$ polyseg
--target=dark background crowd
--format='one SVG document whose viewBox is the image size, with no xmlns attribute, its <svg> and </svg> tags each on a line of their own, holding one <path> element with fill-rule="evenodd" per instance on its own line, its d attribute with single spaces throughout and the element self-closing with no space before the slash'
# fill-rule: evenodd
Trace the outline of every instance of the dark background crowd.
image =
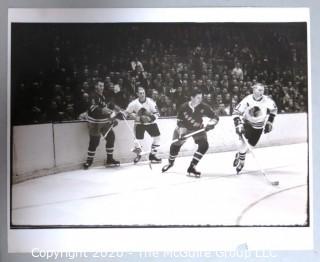
<svg viewBox="0 0 320 262">
<path fill-rule="evenodd" d="M 189 99 L 190 89 L 199 88 L 203 91 L 205 101 L 209 104 L 221 115 L 230 115 L 238 102 L 252 91 L 252 86 L 257 82 L 265 84 L 265 94 L 271 96 L 277 104 L 280 113 L 307 112 L 308 93 L 307 76 L 307 36 L 305 23 L 207 23 L 203 24 L 187 23 L 162 24 L 152 23 L 128 24 L 123 23 L 97 24 L 24 24 L 12 24 L 11 55 L 11 88 L 12 124 L 18 125 L 78 120 L 80 114 L 87 110 L 95 82 L 101 80 L 105 85 L 105 95 L 108 100 L 126 109 L 129 102 L 136 98 L 137 87 L 142 86 L 146 89 L 147 95 L 156 101 L 161 116 L 175 116 L 180 105 Z"/>
</svg>

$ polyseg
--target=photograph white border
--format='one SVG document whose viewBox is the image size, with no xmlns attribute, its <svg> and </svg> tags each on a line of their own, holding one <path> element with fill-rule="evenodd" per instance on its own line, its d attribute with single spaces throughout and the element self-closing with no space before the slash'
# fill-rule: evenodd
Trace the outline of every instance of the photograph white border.
<svg viewBox="0 0 320 262">
<path fill-rule="evenodd" d="M 310 227 L 297 227 L 226 228 L 126 228 L 82 229 L 10 229 L 10 210 L 8 210 L 8 246 L 9 252 L 30 252 L 35 248 L 46 250 L 73 251 L 99 251 L 103 250 L 114 251 L 153 251 L 192 250 L 196 251 L 207 250 L 234 250 L 240 245 L 246 244 L 250 250 L 313 250 L 313 174 L 312 165 L 309 164 L 309 185 Z M 91 8 L 85 9 L 44 9 L 30 8 L 26 9 L 20 8 L 9 9 L 8 16 L 8 110 L 10 114 L 10 22 L 85 22 L 92 23 L 115 22 L 307 22 L 308 34 L 308 79 L 309 107 L 308 111 L 309 125 L 309 163 L 312 163 L 312 137 L 311 132 L 312 128 L 311 101 L 311 72 L 309 8 L 252 8 L 243 7 L 239 8 L 124 8 L 102 9 Z M 8 178 L 7 191 L 8 208 L 10 209 L 10 178 Z M 7 126 L 10 131 L 10 118 L 9 116 Z M 8 151 L 8 163 L 10 165 L 10 155 Z M 10 132 L 8 133 L 8 141 L 10 141 Z"/>
</svg>

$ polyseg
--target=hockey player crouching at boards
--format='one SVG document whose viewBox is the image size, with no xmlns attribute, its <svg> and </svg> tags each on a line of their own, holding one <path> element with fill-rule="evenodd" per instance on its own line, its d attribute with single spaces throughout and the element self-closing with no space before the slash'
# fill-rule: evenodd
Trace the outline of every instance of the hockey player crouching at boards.
<svg viewBox="0 0 320 262">
<path fill-rule="evenodd" d="M 92 165 L 95 155 L 96 149 L 100 143 L 100 139 L 101 135 L 105 138 L 106 142 L 106 154 L 107 152 L 106 166 L 114 165 L 116 166 L 121 165 L 119 161 L 113 159 L 113 153 L 115 138 L 113 127 L 117 125 L 117 120 L 111 117 L 113 110 L 107 105 L 106 100 L 103 94 L 104 88 L 104 82 L 98 81 L 95 85 L 95 89 L 91 97 L 91 102 L 87 114 L 87 119 L 88 123 L 90 140 L 87 155 L 87 161 L 83 165 L 83 169 L 88 169 Z"/>
<path fill-rule="evenodd" d="M 274 101 L 269 97 L 264 94 L 264 85 L 258 83 L 253 86 L 253 93 L 245 97 L 235 108 L 233 114 L 233 118 L 236 132 L 240 137 L 240 145 L 239 150 L 236 155 L 233 164 L 234 168 L 235 166 L 238 175 L 244 166 L 245 162 L 246 154 L 248 150 L 247 146 L 245 142 L 242 138 L 243 134 L 251 146 L 255 146 L 258 142 L 263 132 L 267 133 L 271 132 L 275 116 L 277 115 L 277 107 Z"/>
<path fill-rule="evenodd" d="M 198 150 L 194 153 L 193 158 L 186 172 L 200 178 L 201 173 L 196 170 L 196 166 L 207 151 L 209 146 L 208 144 L 206 131 L 213 129 L 218 122 L 219 118 L 210 106 L 202 102 L 203 96 L 201 90 L 195 88 L 192 92 L 190 101 L 182 104 L 178 112 L 177 117 L 177 126 L 174 131 L 173 136 L 173 140 L 179 140 L 172 143 L 170 147 L 169 163 L 162 168 L 162 172 L 165 172 L 174 165 L 175 158 L 176 158 L 182 146 L 186 141 L 183 137 L 191 133 L 201 129 L 205 128 L 205 130 L 192 136 L 195 142 L 198 146 Z M 206 127 L 204 127 L 203 122 L 203 117 L 208 117 L 210 119 Z"/>
<path fill-rule="evenodd" d="M 132 119 L 135 121 L 134 126 L 134 130 L 137 141 L 133 150 L 137 155 L 134 161 L 134 163 L 138 162 L 141 157 L 140 153 L 142 152 L 141 143 L 144 138 L 145 130 L 153 139 L 149 156 L 149 160 L 154 163 L 160 163 L 161 159 L 156 156 L 157 150 L 159 146 L 160 138 L 160 132 L 156 120 L 159 116 L 158 108 L 155 102 L 150 98 L 146 96 L 144 87 L 138 87 L 138 98 L 132 101 L 128 106 L 126 110 L 127 116 L 128 114 L 128 119 Z"/>
</svg>

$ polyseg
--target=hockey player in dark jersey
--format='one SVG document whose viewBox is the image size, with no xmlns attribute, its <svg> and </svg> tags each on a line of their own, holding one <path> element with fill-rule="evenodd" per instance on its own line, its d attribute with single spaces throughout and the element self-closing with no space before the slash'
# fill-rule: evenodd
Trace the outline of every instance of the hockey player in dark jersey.
<svg viewBox="0 0 320 262">
<path fill-rule="evenodd" d="M 176 158 L 182 146 L 187 140 L 183 137 L 191 133 L 204 128 L 203 132 L 198 133 L 192 136 L 195 142 L 198 146 L 198 150 L 194 153 L 193 158 L 187 170 L 188 173 L 200 178 L 201 173 L 196 170 L 196 166 L 203 156 L 207 151 L 209 146 L 208 144 L 206 131 L 213 129 L 220 119 L 218 117 L 210 106 L 202 102 L 203 95 L 200 89 L 196 89 L 192 91 L 190 101 L 183 104 L 180 108 L 178 112 L 177 119 L 177 126 L 173 134 L 173 140 L 179 139 L 177 141 L 172 143 L 170 147 L 169 163 L 162 168 L 162 172 L 165 172 L 174 165 L 175 158 Z M 205 128 L 203 122 L 203 117 L 211 118 Z"/>
<path fill-rule="evenodd" d="M 87 155 L 87 159 L 83 166 L 84 169 L 88 169 L 92 165 L 94 158 L 96 150 L 100 142 L 101 135 L 105 138 L 106 142 L 106 154 L 107 152 L 106 166 L 113 165 L 120 165 L 120 162 L 113 159 L 113 152 L 115 139 L 115 135 L 113 129 L 118 123 L 112 115 L 114 112 L 110 105 L 107 105 L 106 100 L 103 94 L 104 88 L 104 82 L 98 81 L 95 85 L 95 90 L 91 97 L 91 103 L 88 112 L 87 120 L 88 122 L 90 139 L 89 144 Z"/>
</svg>

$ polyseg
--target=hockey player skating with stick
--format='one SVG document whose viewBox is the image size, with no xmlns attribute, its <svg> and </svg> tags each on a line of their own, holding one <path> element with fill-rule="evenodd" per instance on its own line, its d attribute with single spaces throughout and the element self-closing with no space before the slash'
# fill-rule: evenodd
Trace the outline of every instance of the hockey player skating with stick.
<svg viewBox="0 0 320 262">
<path fill-rule="evenodd" d="M 162 172 L 165 172 L 174 165 L 175 160 L 182 146 L 186 141 L 188 134 L 192 133 L 199 130 L 201 132 L 196 132 L 196 134 L 192 135 L 193 138 L 198 147 L 197 151 L 194 154 L 191 162 L 186 172 L 200 178 L 201 173 L 195 169 L 199 162 L 208 149 L 209 145 L 208 144 L 206 131 L 213 129 L 220 119 L 218 117 L 210 106 L 202 102 L 203 96 L 201 90 L 197 89 L 192 91 L 190 101 L 183 104 L 180 108 L 177 115 L 177 126 L 173 134 L 173 142 L 170 147 L 170 153 L 169 157 L 168 164 L 162 168 Z M 208 117 L 210 119 L 206 127 L 204 127 L 203 122 L 203 117 Z"/>
<path fill-rule="evenodd" d="M 236 169 L 238 175 L 243 168 L 245 163 L 246 153 L 248 152 L 248 148 L 247 143 L 253 147 L 257 144 L 263 132 L 268 133 L 272 131 L 274 119 L 277 114 L 277 107 L 274 101 L 269 97 L 264 94 L 264 85 L 258 83 L 253 86 L 253 93 L 247 96 L 238 104 L 234 110 L 233 115 L 233 119 L 236 133 L 240 136 L 240 143 L 239 150 L 236 154 L 233 164 Z M 244 141 L 245 138 L 248 141 Z"/>
<path fill-rule="evenodd" d="M 120 162 L 113 159 L 113 152 L 114 148 L 115 136 L 113 129 L 118 123 L 112 115 L 113 114 L 113 110 L 111 105 L 107 106 L 106 100 L 103 94 L 104 86 L 104 82 L 98 81 L 95 85 L 95 89 L 93 94 L 92 94 L 90 107 L 89 107 L 87 115 L 87 119 L 88 123 L 90 140 L 87 155 L 87 159 L 83 166 L 84 169 L 88 169 L 92 165 L 95 155 L 96 150 L 100 142 L 101 135 L 106 141 L 106 154 L 107 152 L 106 166 L 119 166 Z"/>
<path fill-rule="evenodd" d="M 132 151 L 138 155 L 133 162 L 136 163 L 141 159 L 141 155 L 142 149 L 141 143 L 144 138 L 144 133 L 147 132 L 153 139 L 149 156 L 149 160 L 153 163 L 160 163 L 161 159 L 156 156 L 157 150 L 159 146 L 160 138 L 160 132 L 156 121 L 159 116 L 158 108 L 155 102 L 150 98 L 146 96 L 145 91 L 143 87 L 138 87 L 138 98 L 132 101 L 128 106 L 126 110 L 127 116 L 128 114 L 128 119 L 134 119 L 135 123 L 134 124 L 135 143 L 135 147 Z"/>
</svg>

